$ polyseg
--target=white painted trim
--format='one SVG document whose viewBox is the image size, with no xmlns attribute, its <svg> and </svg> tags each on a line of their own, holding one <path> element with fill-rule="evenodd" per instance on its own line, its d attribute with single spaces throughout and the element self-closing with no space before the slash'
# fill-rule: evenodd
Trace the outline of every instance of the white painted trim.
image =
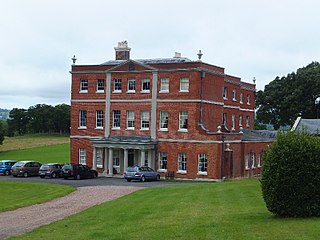
<svg viewBox="0 0 320 240">
<path fill-rule="evenodd" d="M 104 103 L 107 101 L 104 99 L 72 99 L 71 102 L 78 103 Z"/>
<path fill-rule="evenodd" d="M 183 139 L 163 139 L 159 138 L 158 141 L 161 142 L 170 142 L 187 143 L 209 143 L 218 144 L 222 143 L 222 141 L 212 140 L 199 140 Z M 243 141 L 241 140 L 227 140 L 223 142 L 226 143 L 240 143 Z"/>
<path fill-rule="evenodd" d="M 301 120 L 301 117 L 297 117 L 297 119 L 296 119 L 294 124 L 291 130 L 291 131 L 295 131 Z"/>
<path fill-rule="evenodd" d="M 111 99 L 110 102 L 150 102 L 153 100 L 149 99 Z"/>
<path fill-rule="evenodd" d="M 72 135 L 74 136 L 70 136 L 70 139 L 93 139 L 102 138 L 105 136 L 86 136 L 76 135 Z"/>
</svg>

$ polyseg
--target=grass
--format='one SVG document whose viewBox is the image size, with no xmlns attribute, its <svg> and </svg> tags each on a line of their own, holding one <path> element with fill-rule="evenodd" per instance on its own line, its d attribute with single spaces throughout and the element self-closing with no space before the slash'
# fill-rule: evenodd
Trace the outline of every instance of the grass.
<svg viewBox="0 0 320 240">
<path fill-rule="evenodd" d="M 59 144 L 64 144 L 69 143 L 69 136 L 58 135 L 38 134 L 34 134 L 32 135 L 28 135 L 12 137 L 6 137 L 3 143 L 3 145 L 0 145 L 0 153 L 2 152 L 19 150 L 45 146 Z"/>
<path fill-rule="evenodd" d="M 70 161 L 70 146 L 69 142 L 64 144 L 59 144 L 40 147 L 26 149 L 13 151 L 1 152 L 0 153 L 0 160 L 8 159 L 17 160 L 31 160 L 38 161 L 41 163 L 69 163 Z"/>
<path fill-rule="evenodd" d="M 320 218 L 302 219 L 282 219 L 272 216 L 267 210 L 263 201 L 258 180 L 239 180 L 227 182 L 164 187 L 158 188 L 147 188 L 116 200 L 99 205 L 65 219 L 37 229 L 30 233 L 11 239 L 182 239 L 186 240 L 191 239 L 268 239 L 318 239 L 320 235 Z"/>
<path fill-rule="evenodd" d="M 69 186 L 53 184 L 43 183 L 19 182 L 13 182 L 1 181 L 0 184 L 1 193 L 0 196 L 0 212 L 11 210 L 18 208 L 36 204 L 48 201 L 58 197 L 60 197 L 68 194 L 75 190 L 73 187 Z"/>
</svg>

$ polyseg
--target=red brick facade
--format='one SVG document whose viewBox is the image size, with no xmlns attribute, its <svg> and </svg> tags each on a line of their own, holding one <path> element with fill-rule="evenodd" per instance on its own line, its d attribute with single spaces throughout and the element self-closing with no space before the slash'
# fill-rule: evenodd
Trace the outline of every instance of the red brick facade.
<svg viewBox="0 0 320 240">
<path fill-rule="evenodd" d="M 71 163 L 82 162 L 109 175 L 122 174 L 126 167 L 133 164 L 145 164 L 159 171 L 165 177 L 169 172 L 177 178 L 184 178 L 195 179 L 201 178 L 212 179 L 220 179 L 224 177 L 239 177 L 260 174 L 262 162 L 262 152 L 271 141 L 253 140 L 244 140 L 243 128 L 249 131 L 253 128 L 254 116 L 254 101 L 255 85 L 243 82 L 237 77 L 226 75 L 223 68 L 218 67 L 198 61 L 194 62 L 184 58 L 158 60 L 126 60 L 110 61 L 100 65 L 72 65 L 71 125 Z M 120 128 L 116 123 L 119 112 Z M 102 119 L 98 120 L 97 114 L 103 115 Z M 98 91 L 98 79 L 101 85 Z M 115 82 L 121 80 L 121 86 Z M 143 125 L 142 116 L 146 116 Z M 162 123 L 160 117 L 161 113 L 163 117 Z M 261 161 L 258 167 L 258 157 Z M 168 116 L 167 123 L 164 116 Z"/>
</svg>

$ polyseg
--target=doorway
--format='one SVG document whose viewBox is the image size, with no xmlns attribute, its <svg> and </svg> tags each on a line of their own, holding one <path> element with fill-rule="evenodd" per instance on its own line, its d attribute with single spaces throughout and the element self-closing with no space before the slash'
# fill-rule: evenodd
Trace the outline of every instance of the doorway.
<svg viewBox="0 0 320 240">
<path fill-rule="evenodd" d="M 128 165 L 129 167 L 134 166 L 134 150 L 133 149 L 129 149 L 128 152 Z"/>
</svg>

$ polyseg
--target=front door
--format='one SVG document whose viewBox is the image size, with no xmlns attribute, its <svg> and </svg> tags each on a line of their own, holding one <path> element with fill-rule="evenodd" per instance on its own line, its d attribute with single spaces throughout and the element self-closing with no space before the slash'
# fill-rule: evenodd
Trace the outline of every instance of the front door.
<svg viewBox="0 0 320 240">
<path fill-rule="evenodd" d="M 129 151 L 128 149 L 128 165 L 129 167 L 134 166 L 134 150 L 130 149 Z"/>
</svg>

